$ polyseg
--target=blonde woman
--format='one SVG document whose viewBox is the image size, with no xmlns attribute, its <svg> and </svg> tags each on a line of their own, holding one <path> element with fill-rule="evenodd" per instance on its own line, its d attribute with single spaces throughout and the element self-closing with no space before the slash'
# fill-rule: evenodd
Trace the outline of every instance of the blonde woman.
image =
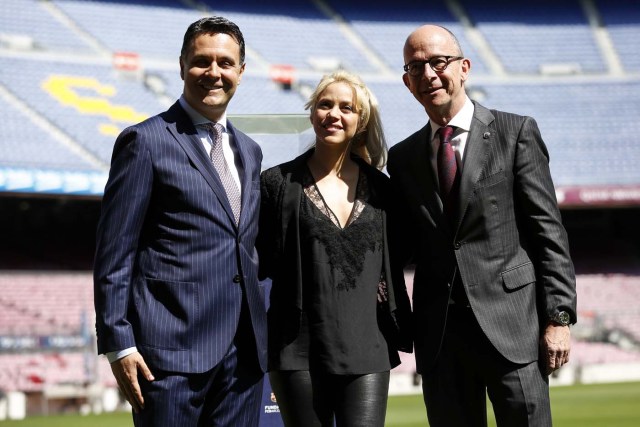
<svg viewBox="0 0 640 427">
<path fill-rule="evenodd" d="M 410 311 L 402 270 L 395 261 L 388 218 L 391 206 L 388 177 L 378 170 L 385 165 L 387 150 L 375 98 L 359 78 L 347 72 L 342 71 L 323 77 L 306 105 L 315 134 L 315 146 L 298 158 L 265 171 L 261 176 L 262 203 L 258 243 L 261 275 L 272 279 L 269 314 L 269 359 L 270 379 L 286 426 L 384 426 L 390 369 L 399 363 L 397 350 L 411 352 L 411 337 L 404 326 Z"/>
</svg>

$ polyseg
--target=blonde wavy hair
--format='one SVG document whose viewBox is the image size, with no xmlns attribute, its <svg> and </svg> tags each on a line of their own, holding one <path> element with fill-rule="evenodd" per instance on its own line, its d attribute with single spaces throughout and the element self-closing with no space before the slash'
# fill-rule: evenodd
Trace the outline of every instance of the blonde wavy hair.
<svg viewBox="0 0 640 427">
<path fill-rule="evenodd" d="M 358 128 L 351 142 L 351 151 L 364 159 L 378 169 L 382 169 L 386 164 L 388 149 L 380 117 L 378 100 L 359 77 L 344 70 L 340 70 L 324 76 L 320 81 L 304 107 L 313 114 L 320 96 L 327 87 L 334 83 L 345 83 L 353 89 L 355 100 L 355 109 L 359 115 Z"/>
</svg>

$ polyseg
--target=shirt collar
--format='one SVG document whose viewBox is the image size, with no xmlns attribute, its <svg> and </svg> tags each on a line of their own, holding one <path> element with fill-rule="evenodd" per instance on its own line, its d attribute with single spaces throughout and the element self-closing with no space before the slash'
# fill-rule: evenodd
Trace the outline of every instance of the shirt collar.
<svg viewBox="0 0 640 427">
<path fill-rule="evenodd" d="M 192 107 L 189 104 L 182 94 L 178 101 L 187 114 L 190 118 L 194 126 L 202 125 L 212 122 L 205 117 Z M 227 127 L 227 116 L 225 112 L 217 122 L 222 125 L 226 133 Z"/>
<path fill-rule="evenodd" d="M 456 127 L 461 129 L 467 133 L 470 129 L 471 123 L 473 118 L 474 106 L 472 102 L 468 96 L 465 96 L 465 102 L 462 108 L 450 121 L 448 125 Z M 431 141 L 434 138 L 437 131 L 441 126 L 438 124 L 430 120 L 431 130 Z"/>
</svg>

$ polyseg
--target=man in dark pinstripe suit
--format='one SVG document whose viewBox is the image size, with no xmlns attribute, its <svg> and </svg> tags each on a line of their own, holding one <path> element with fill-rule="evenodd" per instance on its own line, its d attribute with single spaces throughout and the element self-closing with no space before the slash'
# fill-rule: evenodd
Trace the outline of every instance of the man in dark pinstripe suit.
<svg viewBox="0 0 640 427">
<path fill-rule="evenodd" d="M 536 123 L 532 118 L 488 109 L 468 98 L 464 89 L 471 65 L 453 34 L 442 26 L 426 25 L 415 30 L 407 39 L 404 49 L 405 69 L 403 82 L 425 109 L 429 119 L 427 125 L 390 149 L 388 170 L 405 209 L 406 240 L 415 268 L 413 300 L 417 371 L 422 374 L 424 397 L 431 426 L 486 426 L 486 394 L 492 400 L 498 426 L 551 426 L 548 375 L 569 361 L 570 325 L 576 321 L 576 299 L 574 271 L 549 169 L 549 157 Z M 438 177 L 437 151 L 441 143 L 436 130 L 444 126 L 453 126 L 453 144 L 458 171 L 451 203 L 443 204 Z"/>
<path fill-rule="evenodd" d="M 184 85 L 183 95 L 169 110 L 123 131 L 116 141 L 98 229 L 94 277 L 98 352 L 107 355 L 120 389 L 133 407 L 135 426 L 258 426 L 263 378 L 266 365 L 266 317 L 263 292 L 257 278 L 257 254 L 255 248 L 259 202 L 259 177 L 262 155 L 259 145 L 233 126 L 226 118 L 226 108 L 242 78 L 245 52 L 243 35 L 235 24 L 223 18 L 211 17 L 194 22 L 185 33 L 180 60 L 180 70 Z M 213 143 L 222 145 L 222 162 L 228 166 L 225 172 L 218 172 L 210 158 Z M 234 203 L 230 194 L 237 194 L 239 188 L 241 203 Z"/>
</svg>

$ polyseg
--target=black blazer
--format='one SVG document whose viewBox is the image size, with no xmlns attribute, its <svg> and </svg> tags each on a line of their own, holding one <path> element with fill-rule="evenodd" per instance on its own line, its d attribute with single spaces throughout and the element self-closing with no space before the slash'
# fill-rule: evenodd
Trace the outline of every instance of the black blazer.
<svg viewBox="0 0 640 427">
<path fill-rule="evenodd" d="M 271 168 L 263 172 L 261 178 L 261 209 L 258 241 L 257 245 L 260 259 L 259 268 L 261 280 L 268 277 L 272 279 L 272 285 L 268 315 L 269 345 L 269 357 L 278 357 L 279 352 L 298 336 L 303 306 L 302 297 L 302 265 L 300 244 L 299 215 L 300 202 L 303 195 L 302 177 L 306 167 L 306 162 L 314 150 L 310 150 L 292 161 Z M 405 285 L 401 263 L 395 260 L 390 249 L 393 245 L 388 217 L 392 215 L 390 203 L 390 183 L 388 177 L 356 156 L 352 156 L 369 178 L 371 195 L 383 204 L 384 265 L 389 294 L 388 304 L 383 305 L 381 327 L 390 348 L 407 352 L 412 352 L 412 337 L 410 331 L 410 305 Z"/>
<path fill-rule="evenodd" d="M 458 205 L 459 210 L 451 228 L 444 217 L 436 176 L 430 161 L 432 147 L 430 142 L 431 130 L 429 124 L 390 149 L 388 168 L 395 191 L 401 198 L 406 218 L 405 245 L 413 248 L 413 261 L 416 266 L 413 290 L 416 359 L 418 372 L 426 372 L 436 359 L 443 336 L 450 289 L 454 272 L 465 288 L 473 312 L 486 336 L 506 359 L 516 363 L 527 363 L 537 360 L 541 328 L 558 310 L 566 310 L 576 321 L 576 295 L 574 269 L 570 258 L 567 234 L 562 224 L 549 169 L 548 153 L 536 123 L 532 118 L 488 109 L 474 102 L 475 108 L 464 156 Z"/>
</svg>

